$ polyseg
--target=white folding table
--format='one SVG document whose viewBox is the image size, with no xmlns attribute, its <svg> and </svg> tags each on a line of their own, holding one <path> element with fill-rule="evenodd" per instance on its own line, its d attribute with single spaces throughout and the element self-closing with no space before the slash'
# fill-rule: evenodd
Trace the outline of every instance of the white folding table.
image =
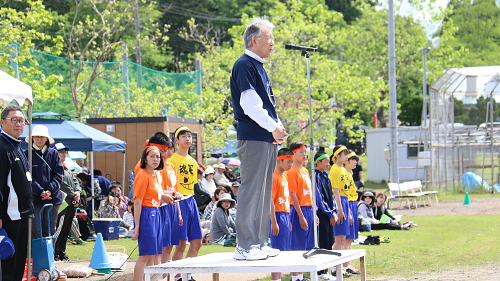
<svg viewBox="0 0 500 281">
<path fill-rule="evenodd" d="M 213 273 L 213 281 L 219 281 L 219 273 L 250 273 L 273 272 L 311 272 L 311 281 L 319 281 L 317 271 L 336 266 L 338 272 L 342 272 L 342 263 L 354 260 L 360 258 L 361 281 L 366 281 L 366 276 L 365 259 L 366 251 L 363 249 L 356 250 L 348 250 L 336 251 L 341 253 L 341 256 L 329 255 L 315 255 L 306 260 L 302 255 L 306 251 L 291 251 L 281 252 L 279 256 L 257 261 L 238 261 L 233 258 L 233 252 L 207 254 L 203 256 L 175 261 L 153 266 L 147 266 L 145 269 L 145 281 L 156 281 L 164 274 L 182 274 L 183 280 L 187 280 L 187 273 Z M 343 280 L 342 274 L 337 274 L 337 280 Z"/>
</svg>

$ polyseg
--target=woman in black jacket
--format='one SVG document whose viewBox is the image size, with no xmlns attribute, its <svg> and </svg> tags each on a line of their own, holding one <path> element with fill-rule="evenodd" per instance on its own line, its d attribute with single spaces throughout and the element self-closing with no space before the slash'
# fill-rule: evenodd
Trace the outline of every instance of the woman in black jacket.
<svg viewBox="0 0 500 281">
<path fill-rule="evenodd" d="M 63 181 L 63 173 L 64 169 L 60 158 L 57 151 L 48 146 L 54 143 L 54 139 L 49 136 L 47 127 L 42 125 L 36 125 L 33 129 L 32 138 L 33 136 L 32 177 L 32 189 L 34 201 L 35 218 L 32 222 L 32 239 L 36 239 L 41 238 L 40 228 L 42 228 L 43 237 L 48 237 L 48 224 L 50 218 L 50 231 L 51 236 L 55 233 L 58 212 L 63 200 L 62 192 L 59 190 Z M 39 214 L 43 206 L 51 203 L 53 206 L 49 214 L 49 208 L 45 208 L 42 215 L 42 225 L 40 227 Z M 28 136 L 25 141 L 29 141 Z M 29 151 L 25 151 L 26 156 Z"/>
</svg>

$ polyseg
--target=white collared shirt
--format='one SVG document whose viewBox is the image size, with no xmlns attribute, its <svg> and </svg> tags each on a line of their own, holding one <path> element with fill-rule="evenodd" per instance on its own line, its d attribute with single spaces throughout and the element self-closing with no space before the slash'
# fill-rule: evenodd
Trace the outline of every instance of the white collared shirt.
<svg viewBox="0 0 500 281">
<path fill-rule="evenodd" d="M 246 115 L 248 116 L 260 126 L 270 132 L 273 132 L 277 126 L 282 126 L 282 123 L 278 116 L 278 122 L 275 122 L 271 116 L 269 116 L 268 111 L 263 108 L 263 101 L 254 89 L 248 89 L 241 93 L 240 101 L 240 105 Z M 244 53 L 247 55 L 261 63 L 265 63 L 267 61 L 258 55 L 251 51 L 247 49 Z"/>
</svg>

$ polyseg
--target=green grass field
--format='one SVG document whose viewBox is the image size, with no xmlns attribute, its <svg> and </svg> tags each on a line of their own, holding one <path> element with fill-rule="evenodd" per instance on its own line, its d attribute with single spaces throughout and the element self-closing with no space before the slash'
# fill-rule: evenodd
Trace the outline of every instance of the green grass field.
<svg viewBox="0 0 500 281">
<path fill-rule="evenodd" d="M 489 216 L 437 216 L 415 217 L 404 217 L 404 221 L 412 220 L 419 226 L 409 231 L 378 231 L 368 234 L 390 237 L 391 243 L 374 246 L 354 246 L 353 249 L 367 249 L 367 272 L 370 277 L 385 276 L 396 276 L 411 277 L 417 272 L 431 269 L 438 270 L 453 267 L 496 263 L 500 262 L 500 249 L 497 238 L 500 231 L 500 215 Z M 94 243 L 90 241 L 87 245 L 81 246 L 67 244 L 67 253 L 71 260 L 90 260 Z M 203 245 L 200 251 L 200 255 L 216 252 L 233 252 L 235 248 L 216 245 Z M 105 245 L 124 245 L 130 254 L 137 244 L 129 238 L 112 241 L 105 241 Z M 132 261 L 138 257 L 138 249 L 131 256 Z M 355 267 L 359 266 L 358 262 L 354 262 Z M 369 235 L 365 233 L 361 235 Z"/>
</svg>

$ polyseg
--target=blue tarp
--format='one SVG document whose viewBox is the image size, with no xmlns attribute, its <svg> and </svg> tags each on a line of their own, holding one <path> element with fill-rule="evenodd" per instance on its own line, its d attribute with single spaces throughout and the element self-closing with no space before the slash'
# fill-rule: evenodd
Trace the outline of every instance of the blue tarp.
<svg viewBox="0 0 500 281">
<path fill-rule="evenodd" d="M 483 181 L 481 177 L 478 175 L 474 173 L 470 172 L 467 172 L 462 175 L 462 184 L 465 191 L 475 191 L 476 188 L 481 188 L 481 184 L 485 190 L 491 190 L 492 188 L 491 186 L 486 183 L 486 181 Z M 498 193 L 499 192 L 500 192 L 499 184 L 495 184 L 494 187 Z"/>
<path fill-rule="evenodd" d="M 126 146 L 125 142 L 100 131 L 94 128 L 79 122 L 68 120 L 36 119 L 32 119 L 33 127 L 36 125 L 43 125 L 47 127 L 50 136 L 54 139 L 56 143 L 61 142 L 65 145 L 70 147 L 71 151 L 86 151 L 109 152 L 120 152 L 125 153 Z M 21 139 L 24 140 L 28 134 L 29 128 L 27 124 Z M 24 141 L 22 144 L 23 149 L 27 149 L 28 144 Z"/>
</svg>

